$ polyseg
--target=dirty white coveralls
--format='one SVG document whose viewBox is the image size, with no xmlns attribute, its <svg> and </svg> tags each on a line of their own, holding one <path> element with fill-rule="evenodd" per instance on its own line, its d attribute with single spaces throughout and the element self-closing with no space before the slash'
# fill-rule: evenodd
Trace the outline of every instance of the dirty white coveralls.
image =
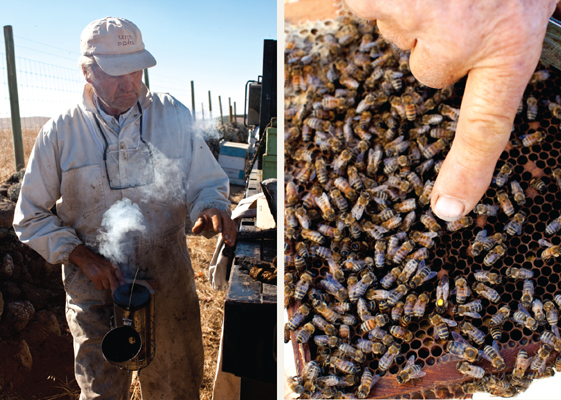
<svg viewBox="0 0 561 400">
<path fill-rule="evenodd" d="M 155 357 L 149 366 L 140 372 L 143 399 L 198 399 L 203 372 L 203 352 L 199 304 L 184 232 L 185 213 L 189 209 L 191 220 L 195 221 L 203 210 L 213 207 L 229 212 L 228 179 L 209 150 L 201 136 L 193 133 L 190 111 L 169 94 L 152 93 L 143 85 L 139 102 L 143 111 L 142 119 L 136 105 L 127 116 L 119 134 L 115 133 L 101 117 L 97 116 L 109 145 L 107 158 L 126 186 L 127 174 L 143 168 L 148 161 L 134 150 L 143 146 L 139 138 L 139 125 L 142 120 L 144 141 L 152 145 L 155 154 L 163 154 L 167 159 L 154 160 L 156 177 L 166 173 L 161 166 L 172 163 L 179 165 L 179 169 L 165 176 L 166 183 L 163 187 L 153 183 L 137 187 L 115 190 L 110 188 L 103 158 L 105 143 L 94 116 L 97 111 L 93 101 L 93 88 L 88 84 L 84 88 L 83 102 L 48 122 L 40 132 L 29 160 L 14 218 L 14 227 L 21 241 L 29 245 L 51 263 L 63 263 L 63 280 L 67 295 L 66 316 L 74 341 L 76 379 L 81 389 L 80 400 L 99 399 L 115 400 L 127 398 L 130 381 L 128 373 L 108 363 L 101 354 L 101 340 L 108 330 L 113 307 L 110 290 L 98 290 L 80 268 L 69 262 L 68 256 L 77 245 L 83 244 L 96 253 L 99 244 L 97 238 L 104 212 L 117 201 L 126 198 L 138 204 L 144 216 L 147 229 L 144 233 L 134 232 L 127 236 L 126 243 L 131 250 L 128 265 L 120 265 L 125 278 L 132 278 L 139 265 L 138 279 L 152 280 L 156 295 L 156 346 Z M 169 189 L 177 199 L 162 199 L 157 196 Z M 48 210 L 56 203 L 57 217 Z"/>
</svg>

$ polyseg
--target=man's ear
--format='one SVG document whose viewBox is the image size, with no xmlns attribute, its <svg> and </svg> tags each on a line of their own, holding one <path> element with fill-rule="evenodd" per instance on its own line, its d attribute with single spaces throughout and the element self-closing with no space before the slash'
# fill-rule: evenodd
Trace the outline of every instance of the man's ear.
<svg viewBox="0 0 561 400">
<path fill-rule="evenodd" d="M 83 67 L 82 66 L 82 70 L 84 77 L 87 82 L 91 84 L 90 73 L 87 68 Z"/>
</svg>

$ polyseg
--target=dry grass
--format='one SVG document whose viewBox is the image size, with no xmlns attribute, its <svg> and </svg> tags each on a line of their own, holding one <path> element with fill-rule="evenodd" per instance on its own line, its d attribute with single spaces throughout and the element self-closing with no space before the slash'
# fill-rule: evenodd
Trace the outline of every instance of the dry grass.
<svg viewBox="0 0 561 400">
<path fill-rule="evenodd" d="M 0 149 L 3 149 L 0 153 L 0 182 L 4 181 L 12 175 L 16 171 L 15 166 L 15 162 L 13 142 L 12 134 L 11 130 L 4 129 L 0 129 Z M 22 129 L 22 139 L 24 151 L 24 157 L 26 165 L 28 160 L 37 136 L 39 129 Z"/>
</svg>

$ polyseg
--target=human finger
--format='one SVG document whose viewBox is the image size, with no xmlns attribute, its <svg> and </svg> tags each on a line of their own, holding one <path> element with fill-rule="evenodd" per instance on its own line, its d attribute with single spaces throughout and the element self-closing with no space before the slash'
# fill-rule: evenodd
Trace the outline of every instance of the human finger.
<svg viewBox="0 0 561 400">
<path fill-rule="evenodd" d="M 220 214 L 218 213 L 216 213 L 212 215 L 211 219 L 212 223 L 212 227 L 215 232 L 222 232 L 222 219 Z"/>
<path fill-rule="evenodd" d="M 508 141 L 517 108 L 535 65 L 518 63 L 515 70 L 486 67 L 472 69 L 469 73 L 461 106 L 461 110 L 454 142 L 442 166 L 434 186 L 431 198 L 431 206 L 434 212 L 439 218 L 449 221 L 458 219 L 472 210 L 486 191 L 491 181 L 496 163 Z"/>
<path fill-rule="evenodd" d="M 126 284 L 126 282 L 122 273 L 120 269 L 117 264 L 113 263 L 111 263 L 114 269 L 115 277 L 117 280 L 119 286 L 125 284 Z"/>
<path fill-rule="evenodd" d="M 409 31 L 404 30 L 397 26 L 391 22 L 382 20 L 378 20 L 377 23 L 378 28 L 382 36 L 393 43 L 398 47 L 403 50 L 408 50 L 414 48 L 416 44 L 416 39 L 414 35 Z"/>
<path fill-rule="evenodd" d="M 110 290 L 111 288 L 111 293 L 112 293 L 119 287 L 119 283 L 117 278 L 116 277 L 116 269 L 114 273 L 110 273 L 107 277 L 109 285 Z"/>
<path fill-rule="evenodd" d="M 223 233 L 223 237 L 226 242 L 229 246 L 233 246 L 235 244 L 236 236 L 236 227 L 234 221 L 233 221 L 228 217 L 230 216 L 224 216 L 223 221 L 224 228 Z"/>
<path fill-rule="evenodd" d="M 195 234 L 199 234 L 203 230 L 205 223 L 204 219 L 203 217 L 199 217 L 195 222 L 194 227 L 193 225 L 192 232 Z"/>
</svg>

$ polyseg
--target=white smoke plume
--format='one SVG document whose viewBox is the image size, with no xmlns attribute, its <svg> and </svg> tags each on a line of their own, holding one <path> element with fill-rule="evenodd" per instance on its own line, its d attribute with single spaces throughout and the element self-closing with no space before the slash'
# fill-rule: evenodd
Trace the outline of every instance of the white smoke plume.
<svg viewBox="0 0 561 400">
<path fill-rule="evenodd" d="M 100 243 L 99 251 L 101 255 L 118 264 L 122 264 L 127 262 L 130 255 L 131 247 L 123 245 L 123 240 L 129 232 L 137 231 L 142 232 L 146 231 L 145 220 L 139 206 L 127 198 L 116 202 L 103 214 L 102 227 L 97 238 Z"/>
</svg>

